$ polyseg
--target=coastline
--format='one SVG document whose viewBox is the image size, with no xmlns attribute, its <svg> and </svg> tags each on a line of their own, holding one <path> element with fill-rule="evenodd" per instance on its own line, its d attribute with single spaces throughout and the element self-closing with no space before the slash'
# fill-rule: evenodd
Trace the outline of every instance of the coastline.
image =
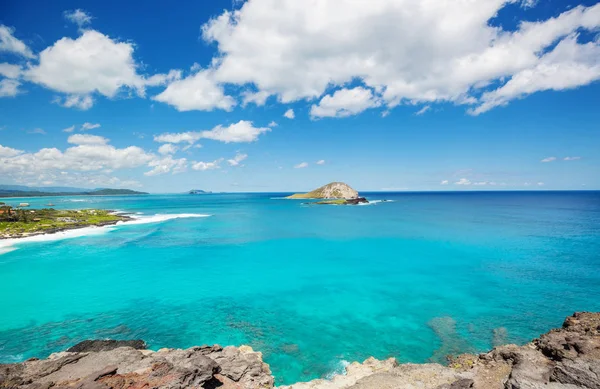
<svg viewBox="0 0 600 389">
<path fill-rule="evenodd" d="M 122 217 L 124 219 L 114 221 L 98 223 L 94 225 L 80 226 L 70 226 L 63 228 L 57 228 L 50 231 L 41 231 L 28 234 L 23 236 L 11 237 L 0 237 L 0 255 L 7 253 L 14 250 L 16 245 L 28 243 L 60 240 L 105 233 L 119 226 L 156 223 L 179 218 L 204 217 L 212 216 L 205 214 L 157 214 L 149 216 L 141 215 L 133 215 L 127 212 L 115 211 L 109 211 Z"/>
<path fill-rule="evenodd" d="M 362 363 L 354 362 L 346 366 L 346 373 L 329 378 L 278 386 L 279 389 L 468 389 L 515 389 L 519 388 L 548 389 L 600 388 L 600 313 L 578 312 L 565 319 L 561 328 L 553 329 L 523 346 L 509 345 L 499 346 L 486 353 L 449 356 L 447 366 L 433 363 L 419 364 L 399 364 L 394 357 L 381 361 L 371 357 Z M 117 389 L 150 387 L 173 388 L 274 389 L 275 379 L 268 364 L 263 361 L 262 354 L 247 346 L 198 346 L 185 349 L 172 349 L 148 350 L 144 341 L 88 340 L 79 343 L 63 352 L 55 353 L 44 359 L 33 358 L 21 363 L 0 365 L 0 388 L 30 388 L 71 387 L 95 389 L 113 388 Z"/>
</svg>

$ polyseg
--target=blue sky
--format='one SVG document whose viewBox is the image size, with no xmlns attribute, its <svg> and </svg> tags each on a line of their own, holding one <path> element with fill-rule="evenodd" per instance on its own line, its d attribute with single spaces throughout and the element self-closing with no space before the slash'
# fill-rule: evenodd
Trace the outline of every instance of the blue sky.
<svg viewBox="0 0 600 389">
<path fill-rule="evenodd" d="M 163 2 L 61 1 L 3 2 L 0 6 L 0 183 L 40 186 L 125 187 L 155 192 L 179 192 L 194 188 L 217 191 L 305 191 L 331 181 L 344 181 L 360 190 L 499 190 L 600 189 L 600 83 L 600 2 L 479 0 L 449 4 L 392 0 L 323 2 L 291 0 L 201 1 L 173 6 Z"/>
</svg>

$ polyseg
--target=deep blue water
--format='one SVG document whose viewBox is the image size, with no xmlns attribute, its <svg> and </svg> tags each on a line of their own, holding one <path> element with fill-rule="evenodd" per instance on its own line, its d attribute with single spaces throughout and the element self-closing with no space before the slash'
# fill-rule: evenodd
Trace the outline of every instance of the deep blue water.
<svg viewBox="0 0 600 389">
<path fill-rule="evenodd" d="M 89 338 L 143 338 L 155 349 L 162 347 L 186 347 L 202 344 L 248 344 L 263 353 L 279 384 L 325 376 L 341 369 L 345 361 L 394 356 L 405 362 L 442 361 L 446 354 L 489 349 L 495 341 L 522 343 L 562 323 L 564 317 L 578 310 L 600 310 L 600 192 L 464 192 L 456 193 L 368 193 L 369 200 L 388 199 L 395 201 L 364 206 L 306 206 L 301 201 L 274 199 L 282 194 L 153 195 L 130 197 L 71 197 L 27 199 L 34 207 L 53 201 L 57 208 L 106 208 L 144 214 L 206 214 L 206 218 L 180 218 L 154 223 L 121 226 L 98 234 L 70 239 L 20 244 L 16 250 L 0 254 L 0 362 L 10 362 L 34 356 L 43 357 Z M 25 200 L 6 199 L 9 204 Z"/>
</svg>

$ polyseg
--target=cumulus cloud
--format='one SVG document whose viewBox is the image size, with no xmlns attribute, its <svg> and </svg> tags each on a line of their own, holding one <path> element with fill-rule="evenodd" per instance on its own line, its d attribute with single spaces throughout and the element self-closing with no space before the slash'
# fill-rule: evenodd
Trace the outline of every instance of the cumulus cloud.
<svg viewBox="0 0 600 389">
<path fill-rule="evenodd" d="M 75 125 L 68 127 L 63 129 L 62 132 L 70 133 L 74 132 L 75 128 Z"/>
<path fill-rule="evenodd" d="M 256 141 L 261 134 L 271 131 L 270 127 L 255 127 L 251 121 L 240 120 L 239 122 L 226 126 L 218 125 L 211 130 L 199 131 L 194 131 L 179 133 L 166 133 L 154 137 L 154 141 L 162 143 L 180 143 L 185 142 L 192 144 L 203 138 L 220 141 L 226 143 L 232 143 L 252 142 Z"/>
<path fill-rule="evenodd" d="M 176 153 L 178 149 L 178 147 L 170 143 L 166 143 L 166 144 L 161 145 L 158 150 L 158 152 L 162 155 L 168 155 Z"/>
<path fill-rule="evenodd" d="M 297 169 L 304 168 L 308 167 L 308 163 L 306 162 L 302 162 L 298 164 L 293 167 Z"/>
<path fill-rule="evenodd" d="M 65 19 L 78 25 L 79 29 L 88 24 L 91 23 L 92 18 L 89 14 L 84 11 L 80 9 L 75 9 L 77 10 L 65 11 L 64 14 Z"/>
<path fill-rule="evenodd" d="M 558 158 L 555 157 L 547 157 L 541 160 L 542 163 L 546 163 L 554 161 Z"/>
<path fill-rule="evenodd" d="M 149 78 L 144 77 L 137 72 L 139 66 L 133 58 L 134 44 L 127 42 L 120 42 L 94 30 L 85 30 L 79 38 L 73 39 L 64 37 L 47 48 L 39 54 L 39 65 L 30 65 L 28 69 L 24 71 L 25 78 L 53 90 L 67 94 L 66 99 L 60 103 L 67 107 L 76 107 L 82 109 L 88 109 L 93 103 L 92 94 L 97 93 L 109 98 L 115 97 L 117 93 L 125 88 L 133 90 L 140 96 L 145 96 L 145 86 L 162 84 L 177 77 L 177 72 L 166 75 L 155 75 Z"/>
<path fill-rule="evenodd" d="M 21 84 L 19 81 L 7 78 L 5 79 L 0 80 L 0 97 L 13 97 L 22 92 L 19 88 Z"/>
<path fill-rule="evenodd" d="M 311 118 L 330 117 L 345 117 L 358 114 L 367 109 L 377 107 L 382 103 L 374 96 L 371 90 L 361 87 L 356 87 L 352 89 L 342 89 L 335 92 L 331 95 L 324 96 L 317 105 L 312 105 L 310 112 Z"/>
<path fill-rule="evenodd" d="M 252 103 L 258 106 L 261 106 L 265 104 L 267 100 L 270 95 L 268 92 L 264 91 L 254 92 L 246 91 L 242 93 L 242 105 L 245 106 L 250 103 Z"/>
<path fill-rule="evenodd" d="M 13 35 L 14 29 L 4 25 L 0 25 L 0 52 L 7 52 L 16 54 L 26 58 L 31 59 L 35 58 L 35 56 L 29 47 L 22 41 L 18 39 Z"/>
<path fill-rule="evenodd" d="M 193 162 L 192 169 L 199 171 L 203 171 L 210 170 L 218 169 L 220 168 L 220 164 L 223 160 L 223 158 L 221 158 L 211 162 Z"/>
<path fill-rule="evenodd" d="M 404 104 L 450 102 L 457 104 L 478 104 L 470 113 L 479 114 L 517 98 L 543 90 L 559 90 L 585 85 L 598 78 L 598 40 L 585 44 L 568 37 L 577 31 L 595 31 L 600 25 L 600 4 L 588 7 L 578 6 L 553 18 L 534 22 L 521 22 L 515 30 L 506 30 L 494 24 L 493 20 L 502 8 L 519 0 L 476 0 L 465 2 L 418 2 L 406 0 L 375 0 L 367 2 L 344 0 L 309 5 L 293 0 L 252 0 L 244 3 L 240 9 L 225 11 L 202 26 L 203 39 L 216 43 L 219 52 L 211 64 L 215 82 L 249 86 L 265 95 L 275 95 L 282 103 L 319 98 L 330 88 L 342 88 L 349 83 L 357 81 L 377 92 L 388 107 Z M 518 1 L 523 6 L 533 6 L 534 0 Z M 556 43 L 565 39 L 564 43 L 552 49 Z"/>
<path fill-rule="evenodd" d="M 230 96 L 225 95 L 224 88 L 215 81 L 210 70 L 202 70 L 181 80 L 174 81 L 161 93 L 153 97 L 154 100 L 172 105 L 179 111 L 189 111 L 193 110 L 210 111 L 216 108 L 222 109 L 226 111 L 231 111 L 236 104 L 235 100 Z"/>
<path fill-rule="evenodd" d="M 573 156 L 569 157 L 569 156 L 564 158 L 564 161 L 570 161 L 579 160 L 582 158 L 578 156 Z"/>
<path fill-rule="evenodd" d="M 103 145 L 108 143 L 108 139 L 101 136 L 92 135 L 86 134 L 76 134 L 68 137 L 67 141 L 72 144 L 81 145 Z"/>
<path fill-rule="evenodd" d="M 277 127 L 278 125 L 275 121 L 271 121 L 268 125 L 268 127 L 274 128 L 272 127 Z"/>
<path fill-rule="evenodd" d="M 462 178 L 458 181 L 453 184 L 457 185 L 461 185 L 468 186 L 472 184 L 471 181 L 465 178 Z"/>
<path fill-rule="evenodd" d="M 261 134 L 271 131 L 270 127 L 254 127 L 251 121 L 240 120 L 239 122 L 230 125 L 226 127 L 219 125 L 209 131 L 203 131 L 200 136 L 203 138 L 215 140 L 227 143 L 234 142 L 255 142 Z"/>
<path fill-rule="evenodd" d="M 237 153 L 233 159 L 230 159 L 227 161 L 230 166 L 240 166 L 240 162 L 241 162 L 247 158 L 248 156 L 247 154 Z"/>
<path fill-rule="evenodd" d="M 295 118 L 295 114 L 293 109 L 288 109 L 284 114 L 283 116 L 289 119 L 293 119 Z"/>
<path fill-rule="evenodd" d="M 448 185 L 449 183 L 449 181 L 447 180 L 442 180 L 440 184 L 441 185 Z"/>
<path fill-rule="evenodd" d="M 320 160 L 315 163 L 318 165 L 324 165 L 326 161 L 324 160 Z"/>
<path fill-rule="evenodd" d="M 9 157 L 13 157 L 22 154 L 23 152 L 22 150 L 18 150 L 13 148 L 7 147 L 0 145 L 0 158 Z"/>
</svg>

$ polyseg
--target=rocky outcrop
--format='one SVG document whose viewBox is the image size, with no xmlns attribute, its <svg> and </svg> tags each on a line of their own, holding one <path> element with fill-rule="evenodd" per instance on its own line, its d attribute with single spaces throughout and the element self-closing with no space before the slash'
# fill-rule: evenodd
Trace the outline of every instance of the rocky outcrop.
<svg viewBox="0 0 600 389">
<path fill-rule="evenodd" d="M 553 330 L 530 343 L 523 346 L 511 345 L 500 346 L 487 353 L 477 355 L 465 354 L 449 359 L 448 367 L 438 364 L 398 364 L 394 358 L 382 361 L 370 358 L 362 363 L 353 363 L 346 367 L 346 374 L 334 376 L 330 381 L 321 379 L 279 387 L 279 389 L 520 389 L 600 389 L 600 313 L 581 312 L 567 318 L 561 329 Z M 262 355 L 247 346 L 235 347 L 205 346 L 186 349 L 163 349 L 155 351 L 140 349 L 144 342 L 123 343 L 116 341 L 87 341 L 68 349 L 81 351 L 56 353 L 44 360 L 33 359 L 19 364 L 0 365 L 0 388 L 29 388 L 33 389 L 60 388 L 100 389 L 113 388 L 186 388 L 257 389 L 273 388 L 273 380 L 268 365 L 262 361 Z"/>
<path fill-rule="evenodd" d="M 345 183 L 339 182 L 333 182 L 307 193 L 302 193 L 291 195 L 286 198 L 293 199 L 354 199 L 358 198 L 358 192 Z"/>
<path fill-rule="evenodd" d="M 261 389 L 273 387 L 273 379 L 268 365 L 262 361 L 262 353 L 254 352 L 249 346 L 235 347 L 205 346 L 186 349 L 163 349 L 156 351 L 139 349 L 144 343 L 140 341 L 119 342 L 115 341 L 85 341 L 69 349 L 82 351 L 56 353 L 43 360 L 32 359 L 19 364 L 0 365 L 0 388 L 56 389 L 63 388 L 93 389 L 158 388 L 209 388 L 232 389 Z"/>
</svg>

